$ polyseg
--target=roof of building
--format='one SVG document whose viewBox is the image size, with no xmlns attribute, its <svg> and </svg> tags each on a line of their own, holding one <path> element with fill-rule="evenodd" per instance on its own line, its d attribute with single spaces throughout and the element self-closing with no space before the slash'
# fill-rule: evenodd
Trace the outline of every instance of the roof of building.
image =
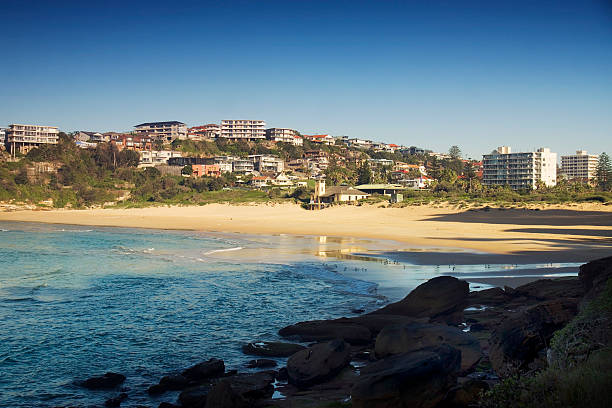
<svg viewBox="0 0 612 408">
<path fill-rule="evenodd" d="M 320 135 L 303 135 L 304 137 L 311 138 L 325 138 L 331 136 L 328 134 L 322 134 Z"/>
<path fill-rule="evenodd" d="M 338 194 L 359 195 L 369 195 L 368 193 L 359 190 L 353 187 L 345 186 L 327 186 L 325 189 L 325 193 L 320 195 L 320 197 L 327 197 Z"/>
<path fill-rule="evenodd" d="M 135 127 L 138 127 L 152 125 L 185 125 L 185 123 L 177 121 L 165 121 L 163 122 L 148 122 L 135 125 Z"/>
<path fill-rule="evenodd" d="M 399 184 L 362 184 L 364 185 L 359 185 L 355 187 L 359 189 L 372 190 L 395 189 L 405 189 L 405 187 Z"/>
</svg>

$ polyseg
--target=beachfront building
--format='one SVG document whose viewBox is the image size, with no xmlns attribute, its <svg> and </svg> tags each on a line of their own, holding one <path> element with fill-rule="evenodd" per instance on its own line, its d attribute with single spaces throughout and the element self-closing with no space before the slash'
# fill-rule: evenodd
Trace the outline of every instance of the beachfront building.
<svg viewBox="0 0 612 408">
<path fill-rule="evenodd" d="M 498 185 L 502 186 L 507 185 L 516 190 L 535 189 L 540 182 L 547 186 L 552 186 L 556 185 L 556 176 L 557 154 L 550 151 L 550 148 L 541 148 L 531 152 L 512 153 L 510 147 L 506 146 L 502 146 L 488 155 L 483 155 L 483 178 L 482 183 L 487 186 L 493 186 Z"/>
<path fill-rule="evenodd" d="M 345 186 L 326 186 L 325 180 L 317 180 L 315 187 L 315 191 L 311 200 L 311 204 L 315 204 L 326 203 L 324 204 L 343 202 L 356 202 L 362 199 L 369 197 L 368 193 L 359 190 L 353 187 Z"/>
<path fill-rule="evenodd" d="M 167 165 L 170 159 L 177 157 L 182 157 L 181 153 L 177 151 L 166 150 L 156 151 L 143 150 L 139 152 L 140 159 L 138 167 L 152 167 L 162 165 Z"/>
<path fill-rule="evenodd" d="M 272 172 L 277 173 L 284 171 L 284 160 L 278 157 L 270 155 L 249 155 L 248 158 L 253 161 L 255 170 L 264 173 Z"/>
<path fill-rule="evenodd" d="M 575 179 L 588 181 L 594 179 L 599 157 L 598 155 L 590 155 L 584 150 L 578 150 L 575 155 L 567 155 L 561 157 L 561 172 L 570 179 Z"/>
<path fill-rule="evenodd" d="M 277 142 L 289 143 L 294 145 L 299 146 L 303 145 L 303 139 L 296 130 L 285 128 L 270 128 L 266 130 L 266 139 Z"/>
<path fill-rule="evenodd" d="M 0 150 L 4 148 L 5 148 L 6 128 L 0 128 Z"/>
<path fill-rule="evenodd" d="M 247 159 L 239 158 L 232 161 L 232 172 L 236 173 L 240 173 L 249 174 L 254 172 L 255 170 L 255 165 L 253 160 L 251 159 Z"/>
<path fill-rule="evenodd" d="M 34 148 L 47 144 L 58 144 L 59 132 L 58 127 L 35 125 L 11 124 L 6 130 L 5 143 L 6 149 L 13 155 L 18 151 L 24 154 Z"/>
<path fill-rule="evenodd" d="M 147 135 L 156 140 L 160 140 L 166 142 L 170 142 L 176 139 L 187 139 L 187 127 L 185 123 L 174 121 L 167 121 L 165 122 L 153 122 L 143 123 L 135 126 L 135 133 L 139 135 Z"/>
<path fill-rule="evenodd" d="M 73 137 L 75 141 L 89 142 L 94 142 L 98 140 L 103 137 L 101 133 L 97 132 L 87 131 L 78 131 L 73 134 Z"/>
<path fill-rule="evenodd" d="M 265 139 L 266 135 L 266 125 L 265 121 L 259 120 L 222 120 L 221 125 L 221 137 L 234 140 L 252 140 Z"/>
</svg>

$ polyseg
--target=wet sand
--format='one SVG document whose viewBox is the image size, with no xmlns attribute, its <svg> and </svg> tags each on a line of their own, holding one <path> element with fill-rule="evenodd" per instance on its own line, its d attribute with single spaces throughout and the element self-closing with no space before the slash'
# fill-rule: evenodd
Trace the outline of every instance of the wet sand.
<svg viewBox="0 0 612 408">
<path fill-rule="evenodd" d="M 338 206 L 319 211 L 307 211 L 295 204 L 265 205 L 245 205 L 211 204 L 198 207 L 154 207 L 135 209 L 36 210 L 0 212 L 0 220 L 23 221 L 84 225 L 230 232 L 254 234 L 281 234 L 350 237 L 396 241 L 396 246 L 383 254 L 399 261 L 421 264 L 470 264 L 572 262 L 583 262 L 612 254 L 612 207 L 599 204 L 555 205 L 516 209 L 463 209 L 447 205 L 413 206 L 401 208 L 382 208 L 374 206 Z"/>
</svg>

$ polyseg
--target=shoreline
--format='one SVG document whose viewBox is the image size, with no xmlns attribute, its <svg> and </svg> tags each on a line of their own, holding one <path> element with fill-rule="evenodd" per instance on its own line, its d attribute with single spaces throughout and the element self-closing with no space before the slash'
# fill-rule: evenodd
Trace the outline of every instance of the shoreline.
<svg viewBox="0 0 612 408">
<path fill-rule="evenodd" d="M 294 204 L 260 205 L 245 205 L 213 204 L 197 207 L 154 207 L 127 209 L 48 210 L 28 210 L 0 212 L 0 221 L 14 221 L 87 226 L 140 228 L 262 235 L 282 235 L 324 237 L 347 237 L 372 241 L 383 240 L 393 243 L 391 248 L 366 251 L 396 261 L 426 265 L 445 264 L 519 264 L 534 263 L 583 262 L 605 256 L 612 252 L 612 207 L 588 203 L 573 207 L 559 205 L 533 209 L 462 209 L 447 205 L 424 206 L 397 208 L 382 208 L 374 206 L 338 206 L 319 211 L 307 211 Z"/>
</svg>

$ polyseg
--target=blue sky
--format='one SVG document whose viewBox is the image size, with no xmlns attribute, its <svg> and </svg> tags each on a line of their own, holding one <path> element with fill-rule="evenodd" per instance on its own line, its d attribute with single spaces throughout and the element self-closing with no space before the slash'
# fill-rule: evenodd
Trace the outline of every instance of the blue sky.
<svg viewBox="0 0 612 408">
<path fill-rule="evenodd" d="M 0 50 L 4 60 L 0 67 L 0 124 L 31 123 L 55 125 L 64 130 L 129 130 L 139 122 L 174 119 L 193 125 L 238 118 L 266 120 L 270 127 L 292 127 L 304 133 L 325 133 L 365 138 L 446 151 L 450 145 L 458 144 L 468 157 L 478 157 L 499 145 L 512 145 L 514 152 L 547 145 L 562 155 L 583 147 L 591 152 L 612 151 L 612 7 L 609 1 L 368 1 L 136 1 L 49 1 L 1 0 L 0 9 L 3 23 Z"/>
</svg>

